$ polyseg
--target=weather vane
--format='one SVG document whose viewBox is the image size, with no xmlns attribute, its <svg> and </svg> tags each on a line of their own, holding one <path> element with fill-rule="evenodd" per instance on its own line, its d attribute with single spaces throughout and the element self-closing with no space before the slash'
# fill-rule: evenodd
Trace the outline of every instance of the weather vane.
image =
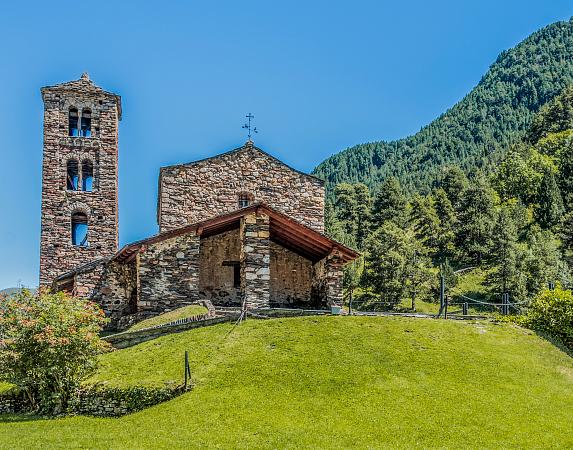
<svg viewBox="0 0 573 450">
<path fill-rule="evenodd" d="M 248 122 L 242 126 L 243 129 L 247 129 L 248 131 L 248 140 L 251 141 L 251 137 L 252 133 L 258 133 L 257 128 L 251 126 L 251 120 L 255 118 L 255 116 L 251 114 L 253 113 L 249 113 L 245 116 L 248 120 Z"/>
</svg>

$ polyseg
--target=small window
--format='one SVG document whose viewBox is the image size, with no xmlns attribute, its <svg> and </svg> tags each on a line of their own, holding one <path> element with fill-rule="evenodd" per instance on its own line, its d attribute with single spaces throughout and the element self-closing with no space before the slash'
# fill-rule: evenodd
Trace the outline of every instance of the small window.
<svg viewBox="0 0 573 450">
<path fill-rule="evenodd" d="M 89 109 L 85 109 L 82 111 L 81 120 L 81 136 L 84 137 L 91 137 L 91 112 Z"/>
<path fill-rule="evenodd" d="M 240 288 L 241 286 L 241 267 L 240 262 L 236 261 L 225 261 L 221 264 L 224 266 L 231 267 L 233 268 L 233 287 L 236 288 Z"/>
<path fill-rule="evenodd" d="M 89 160 L 84 160 L 82 164 L 82 190 L 87 192 L 91 192 L 93 188 L 93 163 Z"/>
<path fill-rule="evenodd" d="M 72 245 L 80 247 L 89 247 L 88 238 L 88 219 L 86 214 L 79 212 L 75 212 L 77 213 L 72 214 Z"/>
<path fill-rule="evenodd" d="M 251 204 L 252 198 L 249 194 L 241 194 L 239 195 L 238 204 L 239 208 L 243 208 L 247 207 Z"/>
<path fill-rule="evenodd" d="M 78 190 L 79 176 L 78 160 L 69 160 L 67 163 L 67 190 Z"/>
<path fill-rule="evenodd" d="M 78 136 L 78 110 L 75 108 L 70 108 L 69 113 L 69 136 Z"/>
</svg>

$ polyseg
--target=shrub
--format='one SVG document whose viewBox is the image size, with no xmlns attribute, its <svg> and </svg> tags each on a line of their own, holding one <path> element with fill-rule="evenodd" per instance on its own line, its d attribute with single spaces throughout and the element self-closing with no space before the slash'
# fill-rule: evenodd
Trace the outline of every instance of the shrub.
<svg viewBox="0 0 573 450">
<path fill-rule="evenodd" d="M 97 364 L 97 355 L 108 348 L 107 344 L 100 340 L 99 331 L 107 320 L 99 307 L 94 303 L 62 293 L 52 294 L 44 292 L 34 295 L 25 290 L 5 299 L 0 307 L 0 380 L 16 385 L 25 397 L 32 410 L 48 414 L 57 414 L 67 410 L 70 398 L 82 381 L 95 371 Z"/>
<path fill-rule="evenodd" d="M 523 320 L 524 324 L 530 328 L 548 334 L 561 340 L 568 348 L 573 350 L 573 293 L 569 290 L 565 290 L 557 286 L 554 290 L 544 290 L 539 293 L 531 303 L 526 315 Z"/>
</svg>

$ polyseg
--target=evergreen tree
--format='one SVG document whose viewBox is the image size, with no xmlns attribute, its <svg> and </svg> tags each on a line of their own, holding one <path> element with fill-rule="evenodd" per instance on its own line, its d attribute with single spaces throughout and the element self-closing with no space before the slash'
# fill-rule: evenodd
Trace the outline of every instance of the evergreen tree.
<svg viewBox="0 0 573 450">
<path fill-rule="evenodd" d="M 403 192 L 399 182 L 396 177 L 389 177 L 384 182 L 375 198 L 372 213 L 372 224 L 375 230 L 387 221 L 391 221 L 397 225 L 403 227 L 407 218 L 407 200 Z"/>
<path fill-rule="evenodd" d="M 569 210 L 573 210 L 573 134 L 567 138 L 567 142 L 557 151 L 558 180 L 558 184 L 565 204 Z"/>
<path fill-rule="evenodd" d="M 416 193 L 411 199 L 410 210 L 410 223 L 416 235 L 417 239 L 427 247 L 431 255 L 437 254 L 439 250 L 438 246 L 440 237 L 440 220 L 435 209 L 433 197 L 429 196 L 424 197 Z"/>
<path fill-rule="evenodd" d="M 423 286 L 428 277 L 429 267 L 424 246 L 417 240 L 412 229 L 401 228 L 389 219 L 381 225 L 366 241 L 366 249 L 363 282 L 366 287 L 371 289 L 387 306 L 394 307 L 407 295 L 419 295 L 424 290 Z"/>
<path fill-rule="evenodd" d="M 527 244 L 529 248 L 529 256 L 527 259 L 527 290 L 529 298 L 537 294 L 541 289 L 546 288 L 549 282 L 567 284 L 570 280 L 568 267 L 562 258 L 559 249 L 559 244 L 556 238 L 552 232 L 548 230 L 544 230 L 534 227 L 527 238 Z"/>
<path fill-rule="evenodd" d="M 438 247 L 437 257 L 440 261 L 453 256 L 455 251 L 455 231 L 458 221 L 455 211 L 446 193 L 443 189 L 439 188 L 433 193 L 435 209 L 439 220 Z"/>
<path fill-rule="evenodd" d="M 353 185 L 346 183 L 341 183 L 335 187 L 335 204 L 336 220 L 341 224 L 342 228 L 347 235 L 353 237 L 356 235 L 357 223 L 357 208 Z"/>
<path fill-rule="evenodd" d="M 449 166 L 444 169 L 442 176 L 438 186 L 443 189 L 451 203 L 456 209 L 460 207 L 464 191 L 468 187 L 469 183 L 467 176 L 458 166 Z"/>
<path fill-rule="evenodd" d="M 460 220 L 456 235 L 457 244 L 461 259 L 471 261 L 479 265 L 491 247 L 492 233 L 492 228 L 494 221 L 494 194 L 484 178 L 481 177 L 474 180 L 464 192 L 461 201 L 460 216 Z"/>
<path fill-rule="evenodd" d="M 369 232 L 371 219 L 372 199 L 368 187 L 361 183 L 354 184 L 354 190 L 356 221 L 356 241 L 358 249 L 362 250 L 365 241 Z"/>
<path fill-rule="evenodd" d="M 573 266 L 573 211 L 568 211 L 562 218 L 559 228 L 559 236 L 561 239 L 561 245 L 562 253 L 565 259 L 570 266 Z"/>
<path fill-rule="evenodd" d="M 504 206 L 498 211 L 493 234 L 493 244 L 490 256 L 490 262 L 493 267 L 489 282 L 493 285 L 495 290 L 502 293 L 512 290 L 514 282 L 517 276 L 517 256 L 518 228 L 510 207 Z"/>
<path fill-rule="evenodd" d="M 547 171 L 544 175 L 539 191 L 538 200 L 538 206 L 535 211 L 536 219 L 540 226 L 545 229 L 553 227 L 559 223 L 564 213 L 564 209 L 562 197 L 553 172 Z"/>
</svg>

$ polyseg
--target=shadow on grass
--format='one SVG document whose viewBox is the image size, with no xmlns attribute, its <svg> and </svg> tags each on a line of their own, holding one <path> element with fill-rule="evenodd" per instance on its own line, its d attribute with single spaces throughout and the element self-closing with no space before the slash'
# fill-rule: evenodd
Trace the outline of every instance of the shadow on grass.
<svg viewBox="0 0 573 450">
<path fill-rule="evenodd" d="M 50 420 L 52 418 L 47 417 L 29 414 L 0 414 L 0 424 L 5 423 L 35 422 L 38 421 Z"/>
<path fill-rule="evenodd" d="M 534 332 L 537 336 L 543 339 L 551 344 L 570 357 L 573 358 L 573 349 L 566 346 L 561 339 L 550 335 L 543 332 L 534 330 L 529 330 Z"/>
</svg>

